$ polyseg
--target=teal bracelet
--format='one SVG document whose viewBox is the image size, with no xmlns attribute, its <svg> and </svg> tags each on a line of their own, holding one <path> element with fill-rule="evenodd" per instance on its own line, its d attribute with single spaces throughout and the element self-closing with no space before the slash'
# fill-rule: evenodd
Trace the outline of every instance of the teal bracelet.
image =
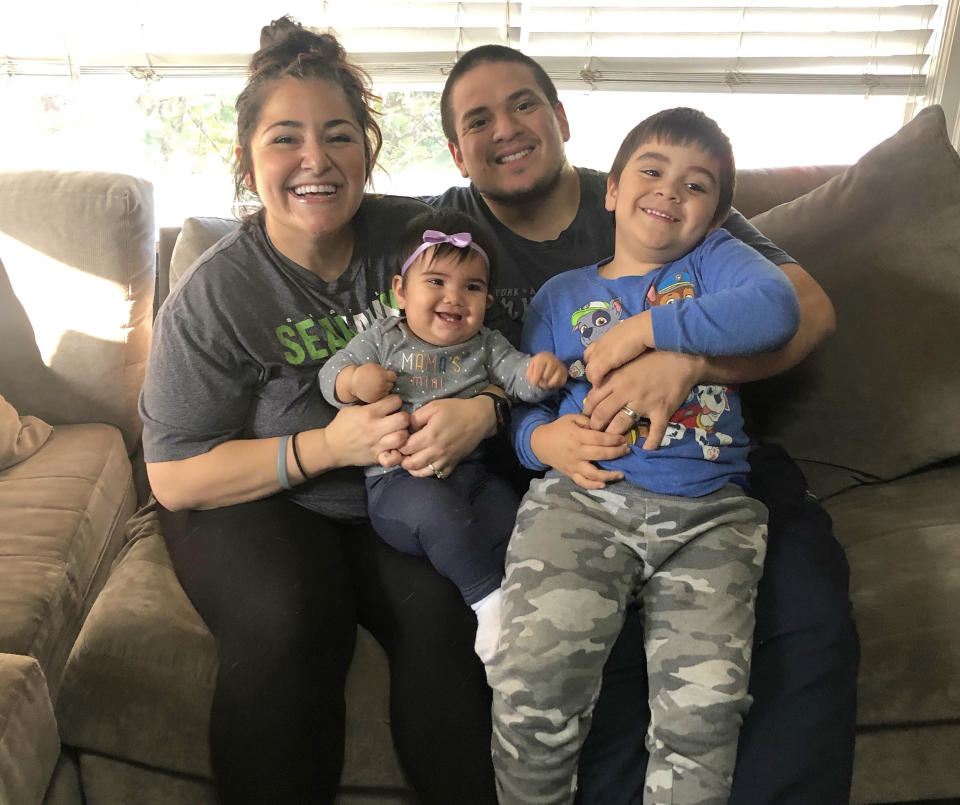
<svg viewBox="0 0 960 805">
<path fill-rule="evenodd" d="M 287 445 L 291 437 L 289 434 L 281 437 L 278 445 L 277 462 L 277 473 L 278 479 L 282 487 L 287 490 L 292 490 L 293 487 L 290 485 L 287 473 L 286 460 L 286 453 Z"/>
</svg>

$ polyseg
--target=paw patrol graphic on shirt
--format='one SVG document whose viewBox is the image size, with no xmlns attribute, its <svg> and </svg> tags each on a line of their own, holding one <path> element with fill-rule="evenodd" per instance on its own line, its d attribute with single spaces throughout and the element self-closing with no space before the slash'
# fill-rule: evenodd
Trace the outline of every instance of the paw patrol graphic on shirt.
<svg viewBox="0 0 960 805">
<path fill-rule="evenodd" d="M 682 270 L 666 275 L 656 286 L 651 285 L 647 293 L 647 302 L 651 307 L 677 303 L 683 299 L 695 297 L 695 288 L 688 272 Z"/>
<path fill-rule="evenodd" d="M 700 447 L 704 458 L 711 461 L 717 461 L 722 446 L 732 444 L 732 438 L 717 429 L 718 422 L 730 408 L 727 397 L 728 387 L 716 385 L 698 385 L 692 389 L 685 403 L 671 418 L 660 446 L 666 446 L 675 440 L 684 438 L 689 432 Z M 577 331 L 584 348 L 629 316 L 624 310 L 621 299 L 616 297 L 608 302 L 594 300 L 575 311 L 571 317 L 572 330 Z M 689 273 L 685 269 L 668 273 L 650 286 L 646 294 L 646 302 L 651 307 L 677 303 L 696 296 L 696 290 Z M 643 421 L 624 435 L 629 444 L 638 444 L 649 435 L 649 422 Z M 585 368 L 582 361 L 576 361 L 570 366 L 569 375 L 575 378 L 584 376 Z"/>
<path fill-rule="evenodd" d="M 621 298 L 616 298 L 608 302 L 594 301 L 589 303 L 580 308 L 572 314 L 571 319 L 573 330 L 579 332 L 581 343 L 585 347 L 617 325 L 624 318 Z"/>
<path fill-rule="evenodd" d="M 688 431 L 692 431 L 696 442 L 700 445 L 705 459 L 715 461 L 719 456 L 719 446 L 732 444 L 732 437 L 716 430 L 716 424 L 725 412 L 730 410 L 727 394 L 728 387 L 716 385 L 698 385 L 692 390 L 685 403 L 671 418 L 660 446 L 667 446 L 675 439 L 681 439 Z M 710 443 L 707 437 L 711 437 L 715 443 Z"/>
</svg>

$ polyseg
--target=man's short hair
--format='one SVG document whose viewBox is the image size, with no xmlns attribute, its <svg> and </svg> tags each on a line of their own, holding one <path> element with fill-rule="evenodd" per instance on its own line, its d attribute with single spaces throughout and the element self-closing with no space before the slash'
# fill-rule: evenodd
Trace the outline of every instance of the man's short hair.
<svg viewBox="0 0 960 805">
<path fill-rule="evenodd" d="M 556 108 L 559 102 L 557 91 L 553 82 L 544 70 L 535 60 L 518 50 L 503 45 L 489 44 L 470 49 L 460 57 L 448 75 L 441 96 L 441 120 L 444 133 L 450 143 L 458 144 L 457 130 L 450 99 L 454 85 L 463 75 L 482 63 L 517 63 L 527 66 L 533 73 L 535 80 L 551 107 Z"/>
<path fill-rule="evenodd" d="M 680 145 L 695 144 L 716 159 L 720 166 L 718 205 L 712 223 L 716 223 L 725 219 L 731 208 L 734 190 L 736 169 L 731 142 L 715 121 L 699 110 L 685 107 L 677 107 L 659 112 L 645 119 L 627 134 L 620 147 L 608 174 L 618 183 L 624 167 L 639 147 L 647 142 L 658 140 L 669 144 Z"/>
</svg>

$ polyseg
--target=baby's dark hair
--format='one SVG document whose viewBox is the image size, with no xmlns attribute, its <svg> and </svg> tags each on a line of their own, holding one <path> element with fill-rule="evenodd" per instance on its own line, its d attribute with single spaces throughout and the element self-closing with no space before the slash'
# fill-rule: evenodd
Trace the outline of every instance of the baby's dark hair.
<svg viewBox="0 0 960 805">
<path fill-rule="evenodd" d="M 250 140 L 259 122 L 261 111 L 270 94 L 270 87 L 276 81 L 289 77 L 304 81 L 319 79 L 327 81 L 342 90 L 364 136 L 363 140 L 367 179 L 371 174 L 382 146 L 382 134 L 375 117 L 374 104 L 379 100 L 372 90 L 369 76 L 363 69 L 349 61 L 342 45 L 332 33 L 318 33 L 306 28 L 288 16 L 283 16 L 261 29 L 260 48 L 251 58 L 248 79 L 236 102 L 238 141 L 241 151 L 234 168 L 235 196 L 239 202 L 245 197 L 247 176 L 253 173 Z"/>
<path fill-rule="evenodd" d="M 643 120 L 627 134 L 620 147 L 608 174 L 618 183 L 624 167 L 640 146 L 647 142 L 658 141 L 674 145 L 697 145 L 717 160 L 720 166 L 718 204 L 711 224 L 724 221 L 731 208 L 735 184 L 736 167 L 731 143 L 715 121 L 699 110 L 685 107 L 677 107 L 659 112 Z"/>
<path fill-rule="evenodd" d="M 484 250 L 489 262 L 488 283 L 488 292 L 492 293 L 497 277 L 498 264 L 497 243 L 492 233 L 487 226 L 468 214 L 452 208 L 433 208 L 418 214 L 412 218 L 404 228 L 398 240 L 393 263 L 393 272 L 400 275 L 403 264 L 423 243 L 423 235 L 426 230 L 435 230 L 449 235 L 465 232 L 470 233 L 472 242 Z M 460 262 L 478 253 L 469 247 L 461 248 L 449 243 L 441 243 L 432 248 L 432 253 L 438 256 L 455 255 Z"/>
</svg>

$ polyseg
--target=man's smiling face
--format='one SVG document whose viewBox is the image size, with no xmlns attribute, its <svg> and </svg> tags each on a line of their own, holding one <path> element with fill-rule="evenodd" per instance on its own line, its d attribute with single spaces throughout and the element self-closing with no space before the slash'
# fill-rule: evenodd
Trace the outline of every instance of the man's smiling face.
<svg viewBox="0 0 960 805">
<path fill-rule="evenodd" d="M 452 88 L 449 106 L 459 142 L 448 144 L 455 162 L 464 177 L 470 178 L 484 196 L 504 204 L 525 202 L 547 193 L 555 186 L 566 163 L 563 143 L 569 139 L 569 129 L 562 104 L 552 107 L 537 83 L 532 71 L 525 65 L 513 62 L 481 62 L 460 77 Z"/>
</svg>

